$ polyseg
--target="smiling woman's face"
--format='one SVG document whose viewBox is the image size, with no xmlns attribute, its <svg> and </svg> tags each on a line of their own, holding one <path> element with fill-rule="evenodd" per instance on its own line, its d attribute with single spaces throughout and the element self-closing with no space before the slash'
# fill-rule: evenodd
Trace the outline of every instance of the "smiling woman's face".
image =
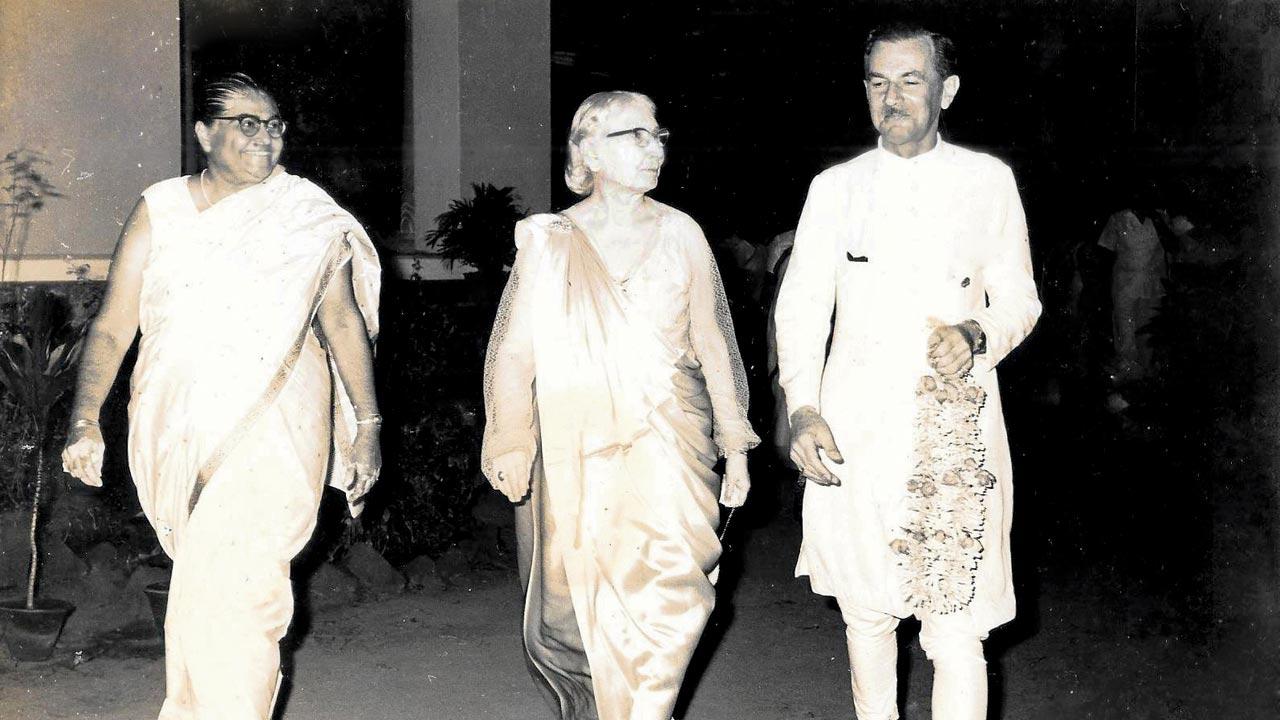
<svg viewBox="0 0 1280 720">
<path fill-rule="evenodd" d="M 242 132 L 236 120 L 218 119 L 208 123 L 196 122 L 196 134 L 211 169 L 222 178 L 241 186 L 260 182 L 268 177 L 278 164 L 284 145 L 283 137 L 271 137 L 265 127 L 260 127 L 254 136 L 248 137 Z M 279 116 L 278 108 L 270 97 L 254 92 L 232 94 L 225 102 L 219 115 L 233 117 L 246 114 L 265 120 Z"/>
<path fill-rule="evenodd" d="M 665 148 L 653 135 L 659 130 L 654 113 L 645 104 L 636 102 L 613 108 L 598 126 L 591 141 L 593 147 L 587 162 L 594 175 L 596 185 L 609 184 L 643 193 L 655 189 L 665 156 Z M 613 137 L 607 137 L 611 133 L 633 130 L 639 128 L 649 132 L 627 133 Z"/>
</svg>

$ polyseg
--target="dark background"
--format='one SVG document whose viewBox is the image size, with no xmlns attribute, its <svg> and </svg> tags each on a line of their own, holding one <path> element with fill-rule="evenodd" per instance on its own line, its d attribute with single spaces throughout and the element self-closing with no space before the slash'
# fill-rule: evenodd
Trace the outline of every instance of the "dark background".
<svg viewBox="0 0 1280 720">
<path fill-rule="evenodd" d="M 1097 212 L 1115 204 L 1112 178 L 1131 167 L 1154 173 L 1260 162 L 1276 116 L 1276 94 L 1263 92 L 1267 69 L 1262 28 L 1279 17 L 1275 3 L 1157 2 L 1152 0 L 1057 2 L 786 2 L 782 0 L 721 0 L 717 2 L 553 2 L 553 124 L 557 149 L 562 148 L 572 112 L 584 96 L 603 89 L 633 89 L 650 95 L 658 103 L 661 123 L 673 129 L 670 160 L 657 194 L 685 207 L 713 231 L 725 225 L 764 238 L 794 225 L 810 178 L 818 171 L 875 143 L 861 83 L 863 41 L 871 28 L 887 20 L 909 18 L 949 33 L 959 45 L 962 87 L 954 106 L 944 114 L 943 134 L 955 142 L 994 153 L 1015 168 L 1033 224 L 1037 251 L 1091 230 Z M 561 183 L 555 183 L 560 202 L 571 201 Z"/>
<path fill-rule="evenodd" d="M 403 147 L 408 90 L 405 74 L 408 45 L 407 0 L 292 0 L 261 2 L 254 0 L 182 0 L 183 78 L 189 83 L 184 94 L 184 127 L 193 125 L 191 87 L 231 72 L 244 72 L 272 91 L 289 126 L 282 163 L 292 172 L 312 179 L 358 216 L 375 238 L 389 238 L 399 231 L 405 189 Z M 198 171 L 198 147 L 190 130 L 185 135 L 184 173 Z"/>
</svg>

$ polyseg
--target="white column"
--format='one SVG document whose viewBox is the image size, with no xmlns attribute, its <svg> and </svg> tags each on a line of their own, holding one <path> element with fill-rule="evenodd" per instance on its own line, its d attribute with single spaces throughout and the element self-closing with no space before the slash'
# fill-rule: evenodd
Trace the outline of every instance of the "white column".
<svg viewBox="0 0 1280 720">
<path fill-rule="evenodd" d="M 434 227 L 434 220 L 459 193 L 462 146 L 460 120 L 459 0 L 414 0 L 411 9 L 412 50 L 411 54 L 413 131 L 412 136 L 412 159 L 414 230 L 420 247 L 422 234 Z"/>
<path fill-rule="evenodd" d="M 461 4 L 460 24 L 462 151 L 461 164 L 463 188 L 469 194 L 471 182 L 487 182 L 500 187 L 512 185 L 532 212 L 549 211 L 551 179 L 550 84 L 550 0 L 466 0 Z"/>
<path fill-rule="evenodd" d="M 411 142 L 405 158 L 411 169 L 414 230 L 417 251 L 425 251 L 420 239 L 452 200 L 470 195 L 472 182 L 515 187 L 523 203 L 536 212 L 550 210 L 550 0 L 412 0 L 411 19 Z M 436 261 L 419 257 L 419 275 L 426 279 L 459 276 L 465 267 L 449 273 Z M 406 275 L 410 260 L 402 258 L 398 264 Z"/>
</svg>

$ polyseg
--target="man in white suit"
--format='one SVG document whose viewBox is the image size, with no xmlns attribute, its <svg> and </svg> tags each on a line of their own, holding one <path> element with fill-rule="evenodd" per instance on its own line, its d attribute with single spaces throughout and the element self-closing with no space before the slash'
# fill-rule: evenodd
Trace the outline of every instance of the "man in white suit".
<svg viewBox="0 0 1280 720">
<path fill-rule="evenodd" d="M 921 643 L 934 665 L 933 716 L 937 720 L 985 719 L 987 684 L 982 644 L 989 630 L 1015 617 L 1008 544 L 1012 497 L 1010 459 L 994 367 L 1029 334 L 1041 310 L 1032 273 L 1023 211 L 1012 172 L 1000 160 L 944 142 L 937 132 L 940 113 L 954 102 L 959 86 L 951 40 L 919 27 L 897 26 L 872 32 L 864 53 L 866 93 L 879 147 L 819 174 L 811 184 L 776 309 L 780 377 L 793 427 L 792 458 L 810 483 L 804 502 L 804 538 L 796 574 L 809 576 L 813 591 L 837 598 L 847 626 L 854 702 L 858 720 L 896 719 L 896 628 L 899 618 L 915 615 L 922 621 Z M 834 337 L 826 353 L 835 308 Z"/>
</svg>

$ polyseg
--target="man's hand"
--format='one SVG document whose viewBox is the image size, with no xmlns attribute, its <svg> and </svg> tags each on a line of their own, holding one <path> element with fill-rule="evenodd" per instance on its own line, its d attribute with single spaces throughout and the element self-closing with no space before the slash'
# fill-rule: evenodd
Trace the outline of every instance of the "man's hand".
<svg viewBox="0 0 1280 720">
<path fill-rule="evenodd" d="M 938 373 L 945 376 L 964 375 L 974 366 L 974 340 L 971 336 L 971 329 L 962 324 L 946 325 L 930 320 L 934 328 L 927 341 L 927 356 L 930 366 Z"/>
<path fill-rule="evenodd" d="M 821 458 L 820 451 L 824 451 L 829 459 L 836 464 L 843 464 L 843 457 L 836 445 L 834 438 L 828 425 L 813 407 L 806 406 L 795 411 L 791 417 L 792 442 L 790 456 L 803 475 L 817 484 L 827 486 L 839 485 L 840 481 L 827 467 Z"/>
<path fill-rule="evenodd" d="M 62 453 L 63 469 L 86 485 L 94 487 L 102 487 L 102 472 L 105 444 L 99 427 L 95 424 L 75 426 L 70 430 L 67 443 Z"/>
<path fill-rule="evenodd" d="M 506 496 L 513 503 L 520 503 L 529 492 L 532 463 L 524 451 L 514 450 L 497 457 L 493 462 L 494 472 L 494 477 L 489 478 L 491 485 Z"/>
<path fill-rule="evenodd" d="M 347 489 L 348 502 L 353 505 L 359 504 L 379 478 L 382 463 L 379 425 L 375 424 L 359 425 L 352 449 L 352 461 L 354 472 L 352 480 Z"/>
<path fill-rule="evenodd" d="M 730 453 L 726 459 L 726 466 L 721 488 L 720 503 L 726 507 L 733 508 L 739 507 L 745 503 L 750 487 L 750 480 L 748 470 L 747 456 L 745 452 Z"/>
</svg>

